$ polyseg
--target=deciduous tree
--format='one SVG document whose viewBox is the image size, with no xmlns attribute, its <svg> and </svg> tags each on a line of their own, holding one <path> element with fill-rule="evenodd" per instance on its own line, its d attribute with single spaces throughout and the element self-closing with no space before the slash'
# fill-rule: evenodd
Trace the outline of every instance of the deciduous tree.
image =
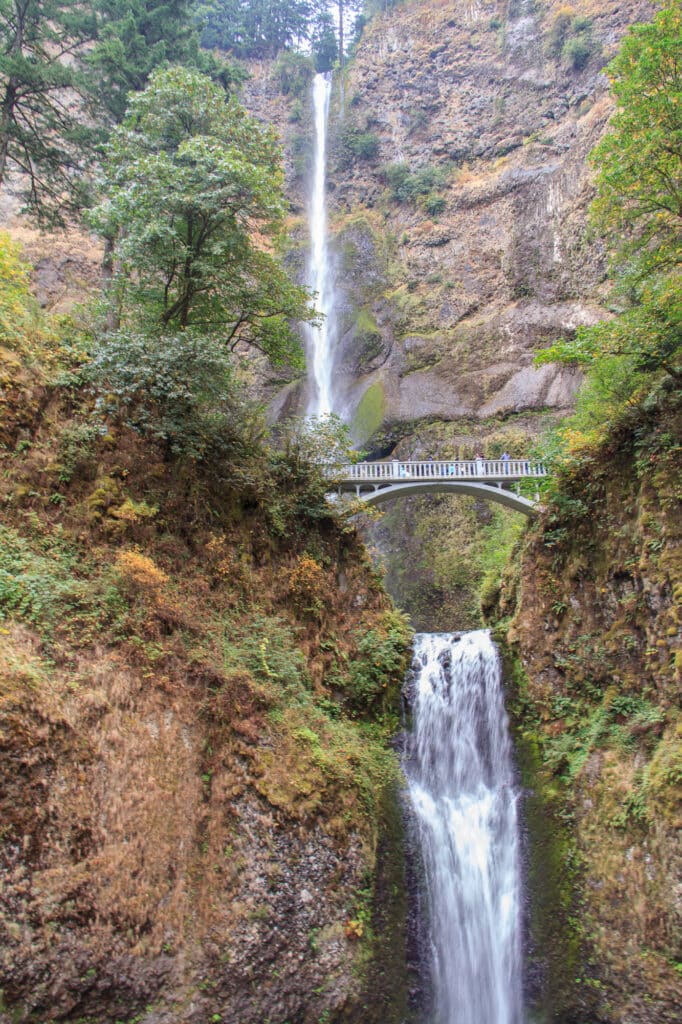
<svg viewBox="0 0 682 1024">
<path fill-rule="evenodd" d="M 234 98 L 227 98 L 223 89 L 195 70 L 176 67 L 153 72 L 147 89 L 131 99 L 129 112 L 121 127 L 114 130 L 109 144 L 102 188 L 105 199 L 94 213 L 94 223 L 107 238 L 119 237 L 115 251 L 119 267 L 114 291 L 124 325 L 167 335 L 188 328 L 222 338 L 225 346 L 233 350 L 241 341 L 259 348 L 275 361 L 300 359 L 300 345 L 290 326 L 292 320 L 313 318 L 305 292 L 290 281 L 276 253 L 284 222 L 283 175 L 275 133 L 249 117 Z"/>
<path fill-rule="evenodd" d="M 637 372 L 664 370 L 677 379 L 682 378 L 682 64 L 682 0 L 671 0 L 650 23 L 632 26 L 608 71 L 617 105 L 609 131 L 590 156 L 597 170 L 597 197 L 592 208 L 594 219 L 610 244 L 614 287 L 612 302 L 616 316 L 591 327 L 580 327 L 574 341 L 562 341 L 540 355 L 538 362 L 555 360 L 580 363 L 588 367 L 603 356 L 626 355 Z"/>
</svg>

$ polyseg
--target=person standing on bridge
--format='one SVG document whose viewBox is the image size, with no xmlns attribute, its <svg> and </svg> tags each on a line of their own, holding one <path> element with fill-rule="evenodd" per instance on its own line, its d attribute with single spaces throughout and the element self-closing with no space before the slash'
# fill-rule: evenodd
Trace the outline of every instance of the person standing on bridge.
<svg viewBox="0 0 682 1024">
<path fill-rule="evenodd" d="M 485 456 L 481 453 L 477 453 L 475 457 L 475 469 L 477 475 L 484 475 L 486 470 L 485 461 Z"/>
<path fill-rule="evenodd" d="M 510 461 L 510 456 L 508 452 L 504 451 L 501 456 L 501 460 L 504 464 L 503 469 L 503 473 L 508 476 L 510 469 L 509 463 Z"/>
</svg>

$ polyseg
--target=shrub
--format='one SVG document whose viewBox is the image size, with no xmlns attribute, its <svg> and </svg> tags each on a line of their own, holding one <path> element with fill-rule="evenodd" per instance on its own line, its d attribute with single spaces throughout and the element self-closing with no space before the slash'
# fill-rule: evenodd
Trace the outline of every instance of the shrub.
<svg viewBox="0 0 682 1024">
<path fill-rule="evenodd" d="M 103 433 L 103 429 L 99 424 L 85 423 L 78 423 L 65 429 L 61 435 L 59 447 L 59 460 L 60 464 L 59 477 L 60 483 L 69 483 L 75 475 L 84 470 L 93 460 L 96 442 Z"/>
<path fill-rule="evenodd" d="M 121 552 L 116 556 L 115 567 L 117 572 L 122 581 L 131 592 L 144 594 L 148 596 L 156 596 L 162 587 L 168 583 L 169 579 L 168 575 L 155 564 L 152 559 L 135 550 Z"/>
<path fill-rule="evenodd" d="M 370 130 L 361 130 L 357 125 L 345 124 L 341 132 L 342 163 L 346 165 L 354 160 L 373 160 L 379 152 L 380 141 L 378 136 Z"/>
<path fill-rule="evenodd" d="M 387 612 L 381 628 L 371 629 L 358 639 L 358 657 L 351 663 L 345 688 L 350 705 L 357 709 L 367 709 L 379 702 L 392 686 L 400 685 L 406 668 L 412 633 L 404 618 L 397 612 Z"/>
<path fill-rule="evenodd" d="M 300 97 L 308 87 L 315 73 L 315 68 L 313 62 L 309 56 L 294 50 L 282 50 L 279 55 L 273 67 L 272 74 L 282 94 L 287 96 Z"/>
<path fill-rule="evenodd" d="M 0 621 L 12 615 L 38 625 L 50 626 L 60 618 L 73 614 L 83 595 L 83 585 L 75 577 L 75 558 L 50 540 L 44 543 L 45 550 L 36 550 L 39 544 L 34 545 L 12 528 L 0 525 Z"/>
<path fill-rule="evenodd" d="M 572 8 L 567 7 L 559 10 L 553 22 L 548 35 L 547 50 L 548 54 L 556 59 L 560 58 L 565 65 L 575 70 L 580 70 L 585 66 L 590 58 L 600 48 L 592 36 L 592 22 L 589 17 L 576 15 Z"/>
<path fill-rule="evenodd" d="M 247 624 L 227 624 L 223 643 L 224 667 L 226 671 L 246 668 L 257 681 L 265 683 L 271 682 L 278 684 L 282 691 L 289 690 L 292 697 L 310 689 L 310 680 L 308 676 L 305 656 L 297 645 L 295 634 L 288 622 L 278 616 L 255 613 Z"/>
<path fill-rule="evenodd" d="M 436 208 L 434 212 L 441 212 L 445 205 L 444 200 L 440 203 L 441 197 L 437 195 L 438 190 L 444 188 L 447 183 L 448 171 L 443 167 L 427 165 L 412 171 L 407 163 L 401 162 L 385 165 L 380 171 L 380 175 L 389 187 L 391 194 L 391 198 L 400 203 L 416 203 L 421 199 L 425 209 L 427 203 Z"/>
<path fill-rule="evenodd" d="M 418 206 L 431 216 L 436 216 L 442 213 L 445 209 L 446 205 L 446 201 L 444 197 L 436 194 L 430 194 L 419 199 Z"/>
<path fill-rule="evenodd" d="M 102 413 L 115 416 L 137 431 L 163 443 L 167 453 L 202 458 L 219 443 L 228 442 L 239 433 L 244 407 L 227 353 L 219 340 L 185 331 L 173 336 L 160 336 L 123 332 L 110 336 L 95 348 L 88 372 L 89 379 L 102 392 L 97 405 Z"/>
<path fill-rule="evenodd" d="M 318 619 L 324 608 L 329 595 L 327 583 L 323 570 L 317 561 L 308 555 L 304 554 L 299 559 L 289 575 L 289 591 L 295 607 L 305 614 Z"/>
<path fill-rule="evenodd" d="M 558 11 L 553 21 L 548 34 L 547 47 L 548 54 L 556 58 L 560 56 L 570 30 L 571 24 L 574 18 L 574 10 L 569 7 L 564 7 Z"/>
<path fill-rule="evenodd" d="M 582 69 L 587 63 L 593 51 L 593 46 L 590 40 L 586 36 L 581 34 L 567 40 L 562 50 L 562 59 L 565 64 L 576 70 Z"/>
</svg>

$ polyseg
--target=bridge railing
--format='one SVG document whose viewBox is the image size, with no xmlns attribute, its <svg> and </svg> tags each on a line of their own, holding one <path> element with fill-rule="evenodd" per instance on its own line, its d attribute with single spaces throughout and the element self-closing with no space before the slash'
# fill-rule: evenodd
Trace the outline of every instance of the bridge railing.
<svg viewBox="0 0 682 1024">
<path fill-rule="evenodd" d="M 542 478 L 548 474 L 543 463 L 526 459 L 474 459 L 470 460 L 440 460 L 412 461 L 394 460 L 378 462 L 361 462 L 354 464 L 329 466 L 325 467 L 325 475 L 338 482 L 360 483 L 365 482 L 370 483 L 403 482 L 409 480 L 439 480 L 473 479 L 491 482 L 512 482 L 527 478 Z"/>
</svg>

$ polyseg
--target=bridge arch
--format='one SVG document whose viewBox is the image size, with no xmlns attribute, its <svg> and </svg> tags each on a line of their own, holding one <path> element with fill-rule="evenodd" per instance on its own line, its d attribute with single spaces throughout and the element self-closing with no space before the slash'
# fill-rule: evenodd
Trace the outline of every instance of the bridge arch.
<svg viewBox="0 0 682 1024">
<path fill-rule="evenodd" d="M 498 503 L 532 518 L 538 514 L 536 503 L 511 491 L 480 483 L 460 481 L 416 481 L 408 483 L 398 483 L 368 491 L 359 491 L 356 496 L 369 505 L 377 505 L 396 497 L 404 497 L 415 494 L 434 493 L 457 493 L 480 498 Z"/>
</svg>

